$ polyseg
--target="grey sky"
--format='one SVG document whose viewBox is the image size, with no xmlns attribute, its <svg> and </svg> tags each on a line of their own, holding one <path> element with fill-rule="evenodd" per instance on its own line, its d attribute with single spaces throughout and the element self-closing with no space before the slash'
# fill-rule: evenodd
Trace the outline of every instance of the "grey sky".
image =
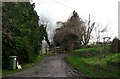
<svg viewBox="0 0 120 79">
<path fill-rule="evenodd" d="M 33 0 L 33 3 L 34 1 L 36 7 L 35 8 L 35 9 L 37 12 L 39 16 L 44 16 L 48 17 L 51 21 L 53 25 L 54 26 L 50 26 L 48 32 L 52 34 L 53 28 L 57 27 L 55 25 L 56 21 L 66 21 L 70 16 L 73 10 L 76 10 L 78 13 L 81 19 L 82 18 L 84 20 L 88 20 L 88 15 L 91 14 L 91 21 L 96 22 L 96 26 L 100 25 L 99 26 L 98 29 L 101 30 L 105 28 L 106 27 L 107 27 L 107 31 L 104 34 L 104 35 L 109 36 L 115 37 L 116 35 L 118 38 L 118 1 L 120 0 Z M 92 32 L 93 36 L 95 36 L 95 32 Z M 103 34 L 100 35 L 103 36 Z"/>
</svg>

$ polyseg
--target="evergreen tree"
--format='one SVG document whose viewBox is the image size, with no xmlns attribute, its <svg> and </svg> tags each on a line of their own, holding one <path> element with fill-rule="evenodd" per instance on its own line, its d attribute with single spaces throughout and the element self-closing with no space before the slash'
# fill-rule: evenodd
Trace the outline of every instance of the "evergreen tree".
<svg viewBox="0 0 120 79">
<path fill-rule="evenodd" d="M 3 2 L 2 5 L 2 24 L 3 22 L 2 29 L 2 50 L 3 68 L 7 68 L 9 62 L 8 60 L 9 56 L 14 55 L 15 55 L 19 58 L 17 58 L 21 64 L 26 63 L 33 62 L 33 61 L 37 56 L 41 47 L 42 41 L 46 33 L 47 32 L 42 30 L 44 30 L 44 26 L 39 26 L 39 17 L 34 9 L 35 5 L 33 3 L 31 6 L 30 2 Z"/>
</svg>

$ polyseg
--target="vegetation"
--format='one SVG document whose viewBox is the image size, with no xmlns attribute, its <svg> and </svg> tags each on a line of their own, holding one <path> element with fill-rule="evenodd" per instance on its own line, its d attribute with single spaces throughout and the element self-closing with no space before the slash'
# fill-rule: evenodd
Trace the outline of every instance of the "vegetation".
<svg viewBox="0 0 120 79">
<path fill-rule="evenodd" d="M 14 73 L 19 71 L 24 70 L 35 65 L 37 62 L 41 61 L 44 57 L 44 55 L 49 56 L 53 55 L 53 52 L 45 53 L 45 51 L 41 52 L 39 51 L 44 50 L 41 48 L 42 44 L 42 40 L 44 40 L 48 43 L 49 47 L 51 44 L 48 39 L 48 35 L 46 31 L 46 29 L 49 23 L 49 20 L 45 17 L 39 17 L 34 9 L 35 8 L 35 4 L 30 4 L 30 2 L 3 2 L 2 5 L 2 63 L 3 75 L 6 75 L 10 73 Z M 86 48 L 91 36 L 92 31 L 95 25 L 94 21 L 91 25 L 90 15 L 88 22 L 84 22 L 79 16 L 77 12 L 73 11 L 72 15 L 66 22 L 62 22 L 60 21 L 56 23 L 61 26 L 59 27 L 61 28 L 57 28 L 55 32 L 56 32 L 54 36 L 52 41 L 56 47 L 58 46 L 62 47 L 60 49 L 67 51 L 72 50 L 76 47 L 75 46 L 79 47 L 79 46 L 83 47 L 82 49 L 78 49 L 73 52 L 75 53 L 73 53 L 66 58 L 66 61 L 72 65 L 75 69 L 79 70 L 88 77 L 115 77 L 119 76 L 120 72 L 118 69 L 120 68 L 120 60 L 119 56 L 120 56 L 118 45 L 119 39 L 113 40 L 117 42 L 111 44 L 113 53 L 110 53 L 109 49 L 109 45 L 105 45 L 108 42 L 100 43 L 104 45 L 103 47 L 102 45 L 96 46 L 93 45 L 94 48 Z M 19 61 L 19 64 L 23 66 L 21 70 L 8 70 L 9 62 L 9 57 L 14 55 L 17 56 L 17 61 Z M 54 47 L 52 51 L 56 50 L 54 49 Z M 46 49 L 47 51 L 47 47 L 46 45 Z"/>
<path fill-rule="evenodd" d="M 38 55 L 32 63 L 23 64 L 21 65 L 22 69 L 17 69 L 13 70 L 7 69 L 3 69 L 1 73 L 3 76 L 10 74 L 11 74 L 23 71 L 30 68 L 34 66 L 41 61 L 42 61 L 43 58 L 47 56 L 52 56 L 57 54 L 52 52 L 53 51 L 48 51 L 47 55 L 44 50 L 43 48 L 42 51 L 43 53 Z"/>
<path fill-rule="evenodd" d="M 86 46 L 89 42 L 91 35 L 91 33 L 94 27 L 95 23 L 94 21 L 91 25 L 90 14 L 89 17 L 88 23 L 86 22 L 83 23 L 82 32 L 81 41 L 80 42 L 84 45 Z"/>
<path fill-rule="evenodd" d="M 75 48 L 76 44 L 79 45 L 84 45 L 86 46 L 89 42 L 91 35 L 91 33 L 94 27 L 95 23 L 94 21 L 91 25 L 90 15 L 89 18 L 89 19 L 88 23 L 83 21 L 79 16 L 77 13 L 78 12 L 73 11 L 72 16 L 66 21 L 68 22 L 64 22 L 58 21 L 57 24 L 60 25 L 60 28 L 56 29 L 56 33 L 53 38 L 54 43 L 56 46 L 60 46 L 64 49 L 62 50 L 71 50 Z"/>
<path fill-rule="evenodd" d="M 63 23 L 61 22 L 57 22 L 59 23 L 57 24 L 62 23 L 62 26 L 60 28 L 56 29 L 56 33 L 53 38 L 54 43 L 56 46 L 60 46 L 64 49 L 62 50 L 72 50 L 74 47 L 74 41 L 78 40 L 79 36 L 82 36 L 80 35 L 81 33 L 81 23 L 82 25 L 81 17 L 80 19 L 77 13 L 78 12 L 73 11 L 72 16 L 67 20 L 68 21 Z"/>
<path fill-rule="evenodd" d="M 39 53 L 39 52 L 41 49 L 42 39 L 43 41 L 44 37 L 47 39 L 47 34 L 45 26 L 43 24 L 39 24 L 39 17 L 34 9 L 35 6 L 33 2 L 33 4 L 30 4 L 30 2 L 3 2 L 2 5 L 2 23 L 2 42 L 2 64 L 3 69 L 9 68 L 8 67 L 9 61 L 9 56 L 13 55 L 17 56 L 17 58 L 20 64 L 29 63 L 35 62 L 34 61 L 35 59 Z"/>
<path fill-rule="evenodd" d="M 85 74 L 86 77 L 116 77 L 120 76 L 117 74 L 120 74 L 118 68 L 119 70 L 120 65 L 119 67 L 120 60 L 119 55 L 120 57 L 120 53 L 112 54 L 114 53 L 107 53 L 100 59 L 97 51 L 99 51 L 98 48 L 89 48 L 85 49 L 81 49 L 75 50 L 75 52 L 71 55 L 66 58 L 66 61 L 71 64 L 74 68 L 80 71 L 84 74 Z M 97 54 L 92 54 L 92 57 L 91 54 L 92 50 L 93 51 Z M 89 52 L 90 55 L 86 55 L 86 52 Z"/>
<path fill-rule="evenodd" d="M 3 69 L 2 72 L 2 74 L 3 76 L 14 73 L 25 70 L 34 66 L 44 58 L 44 55 L 40 56 L 42 55 L 38 55 L 36 59 L 35 59 L 33 63 L 24 64 L 22 65 L 22 69 L 10 70 Z"/>
</svg>

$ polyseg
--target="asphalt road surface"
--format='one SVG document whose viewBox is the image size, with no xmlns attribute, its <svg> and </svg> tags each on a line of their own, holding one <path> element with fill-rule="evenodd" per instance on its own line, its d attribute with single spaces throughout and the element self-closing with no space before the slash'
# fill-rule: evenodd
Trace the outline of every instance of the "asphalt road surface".
<svg viewBox="0 0 120 79">
<path fill-rule="evenodd" d="M 18 72 L 14 74 L 7 75 L 6 77 L 68 77 L 72 76 L 69 72 L 66 67 L 66 64 L 63 58 L 67 55 L 65 54 L 58 54 L 58 55 L 46 57 L 40 62 L 35 66 L 24 71 Z"/>
</svg>

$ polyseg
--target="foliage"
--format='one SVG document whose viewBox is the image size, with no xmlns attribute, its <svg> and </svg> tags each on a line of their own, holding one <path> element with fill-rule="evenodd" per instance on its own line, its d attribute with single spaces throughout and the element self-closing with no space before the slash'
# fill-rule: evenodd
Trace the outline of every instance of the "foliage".
<svg viewBox="0 0 120 79">
<path fill-rule="evenodd" d="M 39 51 L 41 48 L 42 41 L 46 33 L 46 30 L 44 30 L 45 28 L 41 25 L 40 27 L 38 20 L 39 22 L 39 18 L 35 10 L 34 9 L 35 5 L 33 3 L 31 6 L 30 2 L 3 2 L 2 5 L 2 24 L 3 22 L 2 29 L 2 50 L 3 68 L 7 68 L 9 63 L 9 56 L 14 55 L 16 55 L 17 56 L 20 63 L 26 63 L 33 62 L 35 58 L 36 58 L 39 53 Z"/>
<path fill-rule="evenodd" d="M 30 68 L 34 66 L 44 58 L 44 56 L 42 56 L 38 55 L 34 61 L 33 63 L 24 64 L 22 65 L 22 69 L 10 70 L 3 69 L 2 72 L 3 77 L 4 76 L 9 74 L 13 74 L 14 73 L 23 71 Z"/>
<path fill-rule="evenodd" d="M 83 21 L 82 22 L 81 17 L 80 19 L 77 13 L 78 12 L 73 11 L 72 16 L 66 21 L 68 22 L 63 22 L 62 25 L 62 27 L 58 29 L 56 29 L 56 34 L 54 36 L 53 41 L 54 39 L 54 43 L 56 46 L 60 46 L 67 50 L 70 50 L 74 48 L 75 41 L 76 41 L 80 38 L 82 33 L 81 30 L 81 25 Z M 58 22 L 58 24 L 60 23 L 62 22 Z"/>
<path fill-rule="evenodd" d="M 48 27 L 49 29 L 48 25 L 49 27 L 50 21 L 47 17 L 43 16 L 41 16 L 39 17 L 40 21 L 39 22 L 40 26 L 43 26 L 44 27 L 43 31 L 46 31 L 47 29 Z M 49 43 L 47 32 L 44 33 L 45 40 L 50 47 L 50 41 Z"/>
<path fill-rule="evenodd" d="M 91 52 L 91 50 L 95 50 L 95 48 L 90 48 L 88 49 L 79 49 L 75 51 L 77 53 L 74 53 L 66 58 L 67 62 L 69 63 L 75 68 L 80 71 L 84 74 L 85 74 L 86 77 L 118 77 L 119 72 L 118 68 L 119 70 L 119 64 L 118 64 L 120 61 L 120 59 L 118 58 L 120 54 L 119 53 L 115 54 L 108 53 L 100 60 L 98 56 L 97 55 L 93 56 L 85 56 L 83 55 L 85 51 L 89 51 L 90 54 Z M 114 62 L 116 64 L 110 64 L 110 62 Z"/>
<path fill-rule="evenodd" d="M 91 33 L 94 27 L 95 23 L 94 21 L 91 25 L 91 21 L 89 18 L 88 24 L 81 19 L 77 13 L 78 12 L 73 11 L 72 16 L 65 22 L 58 21 L 57 24 L 61 27 L 56 29 L 56 34 L 55 34 L 53 39 L 54 43 L 56 46 L 60 46 L 64 49 L 71 50 L 75 48 L 76 48 L 81 45 L 85 45 L 86 46 L 89 42 L 91 35 Z"/>
</svg>

